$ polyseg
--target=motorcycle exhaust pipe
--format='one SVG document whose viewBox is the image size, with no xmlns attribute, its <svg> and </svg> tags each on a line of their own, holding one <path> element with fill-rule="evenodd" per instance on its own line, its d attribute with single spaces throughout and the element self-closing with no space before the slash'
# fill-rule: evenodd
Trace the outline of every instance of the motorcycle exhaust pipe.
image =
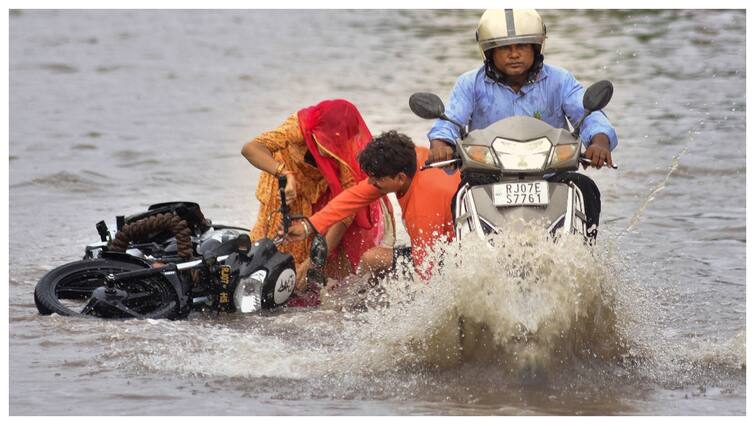
<svg viewBox="0 0 755 425">
<path fill-rule="evenodd" d="M 114 274 L 107 275 L 106 279 L 108 282 L 123 281 L 131 279 L 135 279 L 147 277 L 177 270 L 176 264 L 170 264 L 162 267 L 152 268 L 147 268 L 130 272 L 126 272 Z"/>
</svg>

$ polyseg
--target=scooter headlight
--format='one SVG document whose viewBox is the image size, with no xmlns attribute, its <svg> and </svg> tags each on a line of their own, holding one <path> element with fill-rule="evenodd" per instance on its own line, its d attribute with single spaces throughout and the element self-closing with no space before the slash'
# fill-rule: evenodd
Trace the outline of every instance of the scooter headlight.
<svg viewBox="0 0 755 425">
<path fill-rule="evenodd" d="M 267 276 L 267 271 L 263 270 L 257 270 L 249 276 L 241 279 L 235 289 L 233 298 L 236 309 L 242 313 L 249 313 L 257 311 L 261 309 L 262 291 L 263 282 Z"/>
<path fill-rule="evenodd" d="M 553 154 L 550 163 L 550 167 L 555 167 L 565 162 L 573 160 L 578 149 L 579 144 L 578 146 L 577 142 L 572 144 L 563 144 L 554 146 Z"/>
<path fill-rule="evenodd" d="M 469 158 L 477 162 L 492 166 L 497 166 L 495 159 L 491 150 L 488 146 L 480 145 L 462 145 L 465 152 Z"/>
<path fill-rule="evenodd" d="M 492 146 L 496 154 L 504 169 L 509 170 L 539 170 L 545 167 L 552 145 L 548 138 L 545 137 L 527 142 L 522 142 L 498 138 L 495 139 Z"/>
</svg>

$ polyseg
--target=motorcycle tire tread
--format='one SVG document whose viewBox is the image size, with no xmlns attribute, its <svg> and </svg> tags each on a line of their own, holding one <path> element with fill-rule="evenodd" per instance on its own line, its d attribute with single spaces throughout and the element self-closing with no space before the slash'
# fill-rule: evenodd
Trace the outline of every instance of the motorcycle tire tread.
<svg viewBox="0 0 755 425">
<path fill-rule="evenodd" d="M 71 274 L 86 271 L 84 270 L 120 269 L 120 271 L 132 271 L 144 268 L 144 266 L 131 262 L 118 261 L 100 258 L 98 259 L 92 259 L 82 260 L 62 265 L 50 271 L 43 276 L 37 284 L 34 291 L 34 301 L 40 315 L 50 315 L 54 313 L 65 316 L 76 316 L 87 317 L 65 307 L 58 300 L 55 293 L 55 287 L 60 280 Z M 180 317 L 178 305 L 176 301 L 174 308 L 156 315 L 150 315 L 149 319 L 175 319 Z"/>
</svg>

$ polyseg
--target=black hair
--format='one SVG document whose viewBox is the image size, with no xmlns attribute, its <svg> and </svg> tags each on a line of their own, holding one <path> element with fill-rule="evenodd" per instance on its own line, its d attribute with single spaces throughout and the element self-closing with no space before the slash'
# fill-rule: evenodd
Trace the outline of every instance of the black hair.
<svg viewBox="0 0 755 425">
<path fill-rule="evenodd" d="M 485 59 L 484 63 L 486 76 L 487 76 L 494 81 L 501 84 L 509 85 L 509 81 L 505 74 L 504 74 L 497 69 L 493 61 L 493 54 L 494 48 L 485 51 Z M 531 84 L 535 82 L 538 74 L 542 68 L 544 60 L 544 57 L 541 52 L 541 45 L 537 44 L 532 44 L 534 51 L 534 61 L 527 73 L 527 79 L 526 84 Z"/>
<path fill-rule="evenodd" d="M 416 171 L 417 163 L 415 145 L 409 137 L 401 133 L 392 130 L 383 133 L 372 139 L 358 156 L 359 165 L 366 174 L 371 177 L 378 178 L 389 176 L 394 176 L 403 171 L 409 178 L 413 178 Z"/>
</svg>

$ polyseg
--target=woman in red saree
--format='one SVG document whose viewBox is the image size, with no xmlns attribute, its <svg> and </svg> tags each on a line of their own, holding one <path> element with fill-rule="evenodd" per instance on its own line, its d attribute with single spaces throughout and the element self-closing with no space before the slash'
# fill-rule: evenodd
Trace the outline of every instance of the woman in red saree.
<svg viewBox="0 0 755 425">
<path fill-rule="evenodd" d="M 342 191 L 366 178 L 357 161 L 357 155 L 372 138 L 371 134 L 356 107 L 345 99 L 323 101 L 289 116 L 277 129 L 263 133 L 244 145 L 242 153 L 250 163 L 262 171 L 256 192 L 260 205 L 258 218 L 250 234 L 252 240 L 275 237 L 280 222 L 277 175 L 286 175 L 288 179 L 286 194 L 291 213 L 309 216 L 318 211 Z M 395 226 L 390 203 L 385 196 L 327 231 L 326 237 L 330 254 L 326 266 L 326 276 L 339 280 L 356 272 L 365 253 L 371 250 L 392 250 L 395 234 Z M 315 289 L 304 287 L 303 277 L 309 265 L 310 237 L 303 241 L 283 243 L 279 249 L 294 256 L 299 280 L 293 297 L 288 301 L 290 306 L 315 305 L 319 303 L 319 295 Z M 367 269 L 371 268 L 369 264 L 363 264 Z"/>
</svg>

